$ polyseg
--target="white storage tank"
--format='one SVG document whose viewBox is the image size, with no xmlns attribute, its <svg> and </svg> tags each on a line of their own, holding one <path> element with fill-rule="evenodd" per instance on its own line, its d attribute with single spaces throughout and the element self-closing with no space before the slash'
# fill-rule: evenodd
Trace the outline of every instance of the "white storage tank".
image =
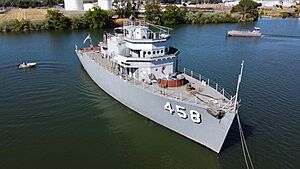
<svg viewBox="0 0 300 169">
<path fill-rule="evenodd" d="M 83 5 L 83 0 L 64 0 L 64 6 L 66 11 L 82 11 L 84 10 Z"/>
<path fill-rule="evenodd" d="M 98 5 L 101 9 L 105 10 L 109 10 L 112 9 L 112 0 L 98 0 Z"/>
<path fill-rule="evenodd" d="M 87 11 L 92 9 L 93 8 L 97 7 L 99 5 L 96 3 L 85 3 L 83 4 L 84 8 L 84 11 Z"/>
</svg>

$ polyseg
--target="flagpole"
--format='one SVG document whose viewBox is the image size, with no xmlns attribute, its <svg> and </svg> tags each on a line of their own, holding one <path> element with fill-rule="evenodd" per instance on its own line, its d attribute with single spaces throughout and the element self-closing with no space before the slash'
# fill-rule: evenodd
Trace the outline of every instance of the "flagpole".
<svg viewBox="0 0 300 169">
<path fill-rule="evenodd" d="M 234 110 L 237 111 L 237 103 L 239 88 L 242 77 L 244 62 L 244 60 L 242 60 L 240 73 L 238 77 L 237 88 L 236 89 L 236 93 L 234 103 Z"/>
</svg>

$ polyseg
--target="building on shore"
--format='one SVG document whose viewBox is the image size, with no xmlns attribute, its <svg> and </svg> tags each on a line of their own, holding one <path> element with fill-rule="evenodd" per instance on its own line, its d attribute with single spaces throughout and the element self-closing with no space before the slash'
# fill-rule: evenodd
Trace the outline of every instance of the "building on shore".
<svg viewBox="0 0 300 169">
<path fill-rule="evenodd" d="M 82 11 L 84 10 L 83 1 L 84 0 L 64 0 L 64 6 L 66 11 Z"/>
<path fill-rule="evenodd" d="M 298 2 L 295 0 L 254 0 L 255 2 L 263 4 L 262 5 L 262 7 L 273 8 L 279 8 L 277 7 L 286 8 L 290 8 L 296 6 L 297 3 L 299 3 L 299 0 Z M 241 0 L 223 0 L 224 5 L 230 7 L 237 5 L 240 1 Z"/>
<path fill-rule="evenodd" d="M 67 11 L 86 11 L 95 7 L 100 7 L 101 9 L 108 10 L 112 9 L 112 1 L 114 0 L 98 0 L 98 2 L 94 3 L 83 3 L 83 0 L 64 0 L 64 9 Z"/>
<path fill-rule="evenodd" d="M 98 5 L 101 9 L 108 10 L 112 9 L 112 0 L 98 0 Z"/>
</svg>

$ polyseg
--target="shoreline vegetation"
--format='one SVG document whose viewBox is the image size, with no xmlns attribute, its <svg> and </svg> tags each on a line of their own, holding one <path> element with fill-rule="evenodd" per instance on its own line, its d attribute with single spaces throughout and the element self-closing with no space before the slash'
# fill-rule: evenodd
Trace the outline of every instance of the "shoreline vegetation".
<svg viewBox="0 0 300 169">
<path fill-rule="evenodd" d="M 94 8 L 82 14 L 71 16 L 66 16 L 62 11 L 54 9 L 48 9 L 45 19 L 41 20 L 16 19 L 5 21 L 0 21 L 0 32 L 25 32 L 32 31 L 55 30 L 72 30 L 93 29 L 108 28 L 117 26 L 116 18 L 127 18 L 131 15 L 138 16 L 138 12 L 134 8 L 130 1 L 122 1 L 118 0 L 113 2 L 114 10 L 103 10 L 99 8 Z M 145 7 L 144 19 L 149 22 L 160 25 L 170 26 L 178 24 L 191 24 L 228 23 L 249 22 L 253 22 L 257 20 L 259 16 L 258 7 L 261 5 L 251 0 L 241 0 L 239 4 L 233 7 L 231 11 L 225 12 L 207 12 L 197 11 L 184 7 L 180 7 L 170 4 L 166 6 L 164 10 L 161 9 L 160 1 L 156 0 L 149 0 Z"/>
</svg>

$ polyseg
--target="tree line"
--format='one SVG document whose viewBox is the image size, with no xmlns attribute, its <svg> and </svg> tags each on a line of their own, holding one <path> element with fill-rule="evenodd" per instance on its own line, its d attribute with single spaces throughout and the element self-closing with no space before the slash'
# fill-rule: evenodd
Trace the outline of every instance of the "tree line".
<svg viewBox="0 0 300 169">
<path fill-rule="evenodd" d="M 52 6 L 57 5 L 64 2 L 62 1 L 64 0 L 4 0 L 0 1 L 0 6 L 7 7 L 27 8 L 32 8 L 46 6 Z"/>
<path fill-rule="evenodd" d="M 232 8 L 231 13 L 225 12 L 204 12 L 190 8 L 184 7 L 178 7 L 172 4 L 169 4 L 166 6 L 164 11 L 162 11 L 159 0 L 149 0 L 145 7 L 145 19 L 155 24 L 165 25 L 186 24 L 195 24 L 218 23 L 227 23 L 246 22 L 250 22 L 255 21 L 259 18 L 258 8 L 259 4 L 251 0 L 241 0 L 239 4 Z"/>
<path fill-rule="evenodd" d="M 42 21 L 16 20 L 9 21 L 0 23 L 0 32 L 23 31 L 52 30 L 68 30 L 91 29 L 99 29 L 105 27 L 110 27 L 114 26 L 112 16 L 116 15 L 119 17 L 128 17 L 131 15 L 137 16 L 138 14 L 136 4 L 132 3 L 128 0 L 126 1 L 116 0 L 114 3 L 114 10 L 103 10 L 99 8 L 94 8 L 86 12 L 82 15 L 70 18 L 66 16 L 61 12 L 57 10 L 47 10 L 46 20 Z M 239 4 L 232 8 L 231 12 L 212 12 L 208 13 L 184 7 L 180 7 L 170 4 L 165 7 L 164 11 L 162 11 L 160 1 L 156 0 L 149 0 L 145 5 L 145 20 L 152 23 L 160 25 L 190 24 L 224 23 L 249 22 L 256 21 L 259 15 L 257 7 L 260 5 L 252 0 L 241 0 Z"/>
<path fill-rule="evenodd" d="M 0 32 L 15 32 L 28 31 L 51 30 L 69 30 L 92 29 L 99 29 L 105 27 L 113 27 L 112 16 L 112 12 L 110 11 L 102 10 L 98 8 L 94 8 L 93 10 L 89 10 L 83 15 L 70 18 L 66 16 L 61 12 L 57 10 L 47 10 L 46 20 L 40 21 L 18 20 L 13 20 L 4 22 L 0 24 Z"/>
</svg>

